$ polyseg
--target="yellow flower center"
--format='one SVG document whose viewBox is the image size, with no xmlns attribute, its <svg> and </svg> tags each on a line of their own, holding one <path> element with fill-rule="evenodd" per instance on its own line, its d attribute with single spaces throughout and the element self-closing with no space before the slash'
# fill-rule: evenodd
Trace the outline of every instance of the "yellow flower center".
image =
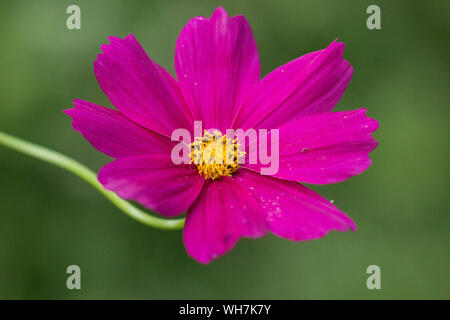
<svg viewBox="0 0 450 320">
<path fill-rule="evenodd" d="M 245 152 L 239 150 L 239 144 L 237 143 L 237 139 L 232 140 L 218 131 L 211 133 L 205 130 L 203 137 L 196 137 L 191 145 L 191 163 L 196 164 L 199 174 L 203 175 L 205 179 L 211 178 L 213 180 L 225 176 L 230 176 L 238 170 L 240 161 L 245 157 Z"/>
</svg>

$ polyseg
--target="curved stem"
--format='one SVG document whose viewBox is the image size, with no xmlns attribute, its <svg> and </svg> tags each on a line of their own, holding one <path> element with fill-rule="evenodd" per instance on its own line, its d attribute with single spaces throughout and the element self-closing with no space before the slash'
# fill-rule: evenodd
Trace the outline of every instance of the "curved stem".
<svg viewBox="0 0 450 320">
<path fill-rule="evenodd" d="M 76 175 L 91 185 L 103 194 L 109 200 L 126 214 L 132 218 L 144 224 L 157 228 L 171 230 L 183 228 L 185 218 L 177 219 L 165 219 L 156 217 L 148 214 L 129 203 L 118 196 L 113 192 L 106 190 L 98 181 L 95 173 L 80 163 L 71 158 L 62 154 L 38 145 L 20 139 L 0 131 L 0 144 L 27 155 L 47 162 L 65 169 Z"/>
</svg>

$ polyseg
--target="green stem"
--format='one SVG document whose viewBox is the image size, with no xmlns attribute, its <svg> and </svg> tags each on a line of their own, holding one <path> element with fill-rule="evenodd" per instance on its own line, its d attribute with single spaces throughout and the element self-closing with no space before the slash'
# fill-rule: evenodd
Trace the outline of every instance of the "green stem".
<svg viewBox="0 0 450 320">
<path fill-rule="evenodd" d="M 184 225 L 184 218 L 178 219 L 165 219 L 156 217 L 148 214 L 129 203 L 118 196 L 113 192 L 106 190 L 98 181 L 95 173 L 77 161 L 62 154 L 38 145 L 20 139 L 0 131 L 0 143 L 7 147 L 30 156 L 47 162 L 65 169 L 81 178 L 95 188 L 126 214 L 132 218 L 144 224 L 157 228 L 170 230 L 181 229 Z"/>
</svg>

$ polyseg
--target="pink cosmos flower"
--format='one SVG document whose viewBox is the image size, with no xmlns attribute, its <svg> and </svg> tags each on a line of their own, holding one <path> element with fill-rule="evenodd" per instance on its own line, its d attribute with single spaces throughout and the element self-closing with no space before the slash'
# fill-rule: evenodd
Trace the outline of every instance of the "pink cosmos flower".
<svg viewBox="0 0 450 320">
<path fill-rule="evenodd" d="M 172 217 L 187 211 L 183 237 L 188 254 L 200 262 L 207 263 L 230 250 L 241 237 L 261 238 L 269 229 L 275 235 L 295 241 L 302 241 L 321 238 L 331 230 L 344 231 L 356 228 L 354 222 L 329 201 L 299 183 L 326 184 L 339 182 L 362 172 L 370 166 L 371 161 L 368 155 L 378 144 L 370 135 L 379 127 L 376 120 L 366 117 L 366 109 L 338 112 L 331 112 L 342 96 L 354 70 L 343 57 L 344 43 L 333 42 L 327 48 L 304 55 L 278 68 L 260 80 L 260 66 L 256 44 L 248 23 L 243 16 L 231 17 L 219 6 L 210 19 L 200 17 L 192 18 L 182 30 L 176 44 L 175 58 L 176 80 L 160 66 L 151 60 L 134 37 L 129 35 L 123 39 L 110 37 L 110 43 L 101 47 L 103 52 L 94 63 L 95 74 L 101 87 L 118 111 L 102 107 L 90 102 L 79 100 L 74 101 L 75 108 L 63 111 L 73 117 L 73 125 L 96 149 L 116 159 L 101 169 L 98 178 L 105 188 L 115 191 L 122 198 L 134 200 L 166 217 Z M 230 176 L 217 176 L 214 180 L 200 174 L 196 164 L 174 164 L 171 160 L 171 152 L 176 143 L 169 138 L 175 129 L 185 128 L 192 132 L 195 120 L 201 120 L 206 128 L 216 128 L 222 132 L 230 128 L 279 129 L 279 171 L 273 176 L 260 175 L 261 165 L 244 163 Z"/>
</svg>

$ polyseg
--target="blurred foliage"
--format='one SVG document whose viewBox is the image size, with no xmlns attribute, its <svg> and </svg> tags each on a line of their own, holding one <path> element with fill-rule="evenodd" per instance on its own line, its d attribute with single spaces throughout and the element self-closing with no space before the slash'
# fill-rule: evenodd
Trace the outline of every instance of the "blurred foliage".
<svg viewBox="0 0 450 320">
<path fill-rule="evenodd" d="M 11 151 L 0 146 L 0 298 L 54 299 L 101 298 L 311 299 L 450 298 L 449 269 L 448 169 L 449 35 L 450 1 L 371 1 L 305 0 L 205 1 L 66 0 L 18 1 L 0 1 L 0 35 L 2 42 L 0 53 L 0 129 L 67 154 L 96 170 L 110 160 L 90 146 L 79 134 L 72 130 L 69 118 L 61 113 L 77 97 L 106 106 L 112 106 L 95 81 L 92 64 L 109 35 L 122 36 L 133 33 L 153 59 L 173 73 L 173 54 L 177 35 L 189 18 L 199 15 L 208 16 L 220 4 L 231 14 L 244 14 L 252 26 L 260 54 L 263 74 L 305 53 L 323 48 L 336 38 L 347 43 L 345 56 L 355 68 L 354 77 L 337 109 L 342 110 L 366 107 L 370 116 L 380 121 L 380 130 L 375 134 L 380 146 L 372 153 L 373 165 L 366 173 L 340 184 L 313 188 L 336 203 L 357 222 L 357 233 L 333 233 L 318 241 L 294 243 L 270 235 L 260 240 L 242 239 L 230 253 L 206 266 L 193 261 L 185 252 L 180 231 L 159 231 L 140 224 L 127 217 L 84 182 L 64 171 Z M 66 266 L 78 264 L 82 271 L 82 291 L 66 290 Z M 366 267 L 372 264 L 380 265 L 382 273 L 382 290 L 369 291 L 366 287 Z M 381 7 L 382 30 L 367 30 L 365 23 L 367 6 L 375 3 Z M 66 7 L 75 3 L 81 7 L 82 30 L 66 29 Z"/>
</svg>

